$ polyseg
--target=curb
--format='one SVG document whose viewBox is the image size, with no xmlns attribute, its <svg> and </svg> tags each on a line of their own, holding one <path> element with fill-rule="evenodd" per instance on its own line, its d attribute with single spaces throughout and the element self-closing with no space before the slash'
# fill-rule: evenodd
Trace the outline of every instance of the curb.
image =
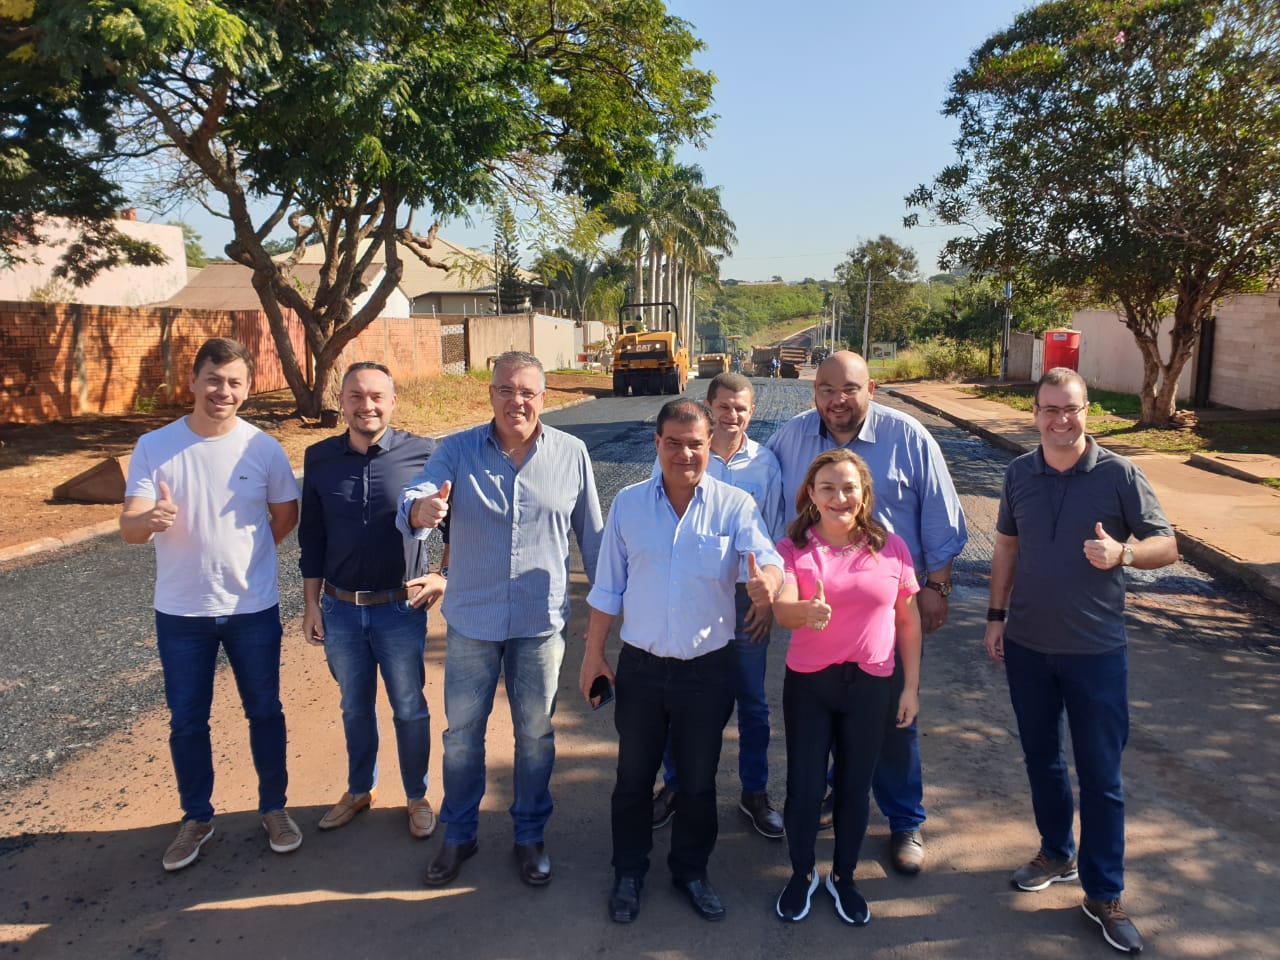
<svg viewBox="0 0 1280 960">
<path fill-rule="evenodd" d="M 1256 570 L 1253 565 L 1242 561 L 1210 543 L 1190 535 L 1175 527 L 1175 533 L 1180 552 L 1184 556 L 1193 559 L 1217 573 L 1227 575 L 1268 600 L 1280 606 L 1280 585 Z M 926 400 L 885 386 L 885 392 L 944 419 L 998 446 L 1015 453 L 1025 453 L 1032 449 L 1018 441 L 996 434 L 937 407 Z"/>
</svg>

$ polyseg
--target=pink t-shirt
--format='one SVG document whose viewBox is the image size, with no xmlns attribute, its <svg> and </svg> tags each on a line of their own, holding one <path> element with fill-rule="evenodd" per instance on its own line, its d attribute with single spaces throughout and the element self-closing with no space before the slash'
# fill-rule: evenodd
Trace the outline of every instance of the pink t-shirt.
<svg viewBox="0 0 1280 960">
<path fill-rule="evenodd" d="M 900 536 L 890 533 L 883 549 L 874 554 L 864 546 L 834 548 L 811 529 L 805 547 L 796 547 L 788 536 L 777 544 L 784 564 L 784 582 L 796 584 L 801 600 L 812 599 L 819 579 L 823 583 L 826 601 L 832 608 L 831 621 L 822 632 L 805 627 L 793 629 L 785 665 L 797 672 L 812 673 L 842 662 L 856 662 L 863 671 L 874 676 L 890 676 L 894 669 L 895 633 L 894 607 L 900 595 L 915 595 L 919 590 L 909 550 Z"/>
</svg>

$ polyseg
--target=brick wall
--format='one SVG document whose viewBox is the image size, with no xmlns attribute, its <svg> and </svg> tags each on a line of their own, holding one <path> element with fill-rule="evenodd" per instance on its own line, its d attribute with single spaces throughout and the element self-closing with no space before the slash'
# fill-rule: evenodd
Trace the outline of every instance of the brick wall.
<svg viewBox="0 0 1280 960">
<path fill-rule="evenodd" d="M 437 377 L 442 373 L 441 339 L 440 334 L 441 321 L 451 318 L 418 315 L 402 318 L 378 318 L 344 348 L 339 366 L 340 370 L 353 362 L 372 361 L 383 363 L 391 370 L 392 377 L 397 380 Z"/>
</svg>

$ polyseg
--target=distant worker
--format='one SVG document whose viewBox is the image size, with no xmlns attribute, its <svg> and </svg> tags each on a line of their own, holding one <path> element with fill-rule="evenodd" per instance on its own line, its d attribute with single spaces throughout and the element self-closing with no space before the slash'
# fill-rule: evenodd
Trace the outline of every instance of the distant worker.
<svg viewBox="0 0 1280 960">
<path fill-rule="evenodd" d="M 874 481 L 874 518 L 906 542 L 922 589 L 916 599 L 925 634 L 943 627 L 947 618 L 952 563 L 967 542 L 967 528 L 959 500 L 939 445 L 918 420 L 872 401 L 876 385 L 862 356 L 841 350 L 825 359 L 815 371 L 814 408 L 784 423 L 766 442 L 781 464 L 787 522 L 793 517 L 797 495 L 802 492 L 806 472 L 818 453 L 841 446 L 854 451 L 866 464 Z M 921 827 L 926 819 L 917 726 L 914 721 L 904 729 L 889 725 L 874 774 L 873 789 L 878 806 L 889 822 L 891 864 L 899 873 L 919 874 L 925 860 Z M 823 802 L 823 826 L 831 825 L 831 794 Z M 899 670 L 895 682 L 903 681 Z"/>
<path fill-rule="evenodd" d="M 1086 436 L 1087 388 L 1078 372 L 1056 367 L 1044 374 L 1037 387 L 1033 409 L 1041 446 L 1009 463 L 1000 502 L 992 564 L 985 648 L 990 659 L 1004 663 L 1029 782 L 1040 847 L 1035 857 L 1011 876 L 1013 887 L 1029 892 L 1079 878 L 1084 891 L 1083 912 L 1099 925 L 1106 942 L 1121 952 L 1139 953 L 1144 943 L 1123 909 L 1125 830 L 1121 758 L 1129 733 L 1124 567 L 1148 570 L 1172 564 L 1178 557 L 1175 535 L 1147 479 L 1136 465 Z M 1079 789 L 1080 842 L 1078 862 L 1073 830 L 1074 809 L 1065 738 L 1069 726 Z"/>
<path fill-rule="evenodd" d="M 258 809 L 273 852 L 288 853 L 302 845 L 302 833 L 286 810 L 286 724 L 278 692 L 282 627 L 279 614 L 276 547 L 299 522 L 298 487 L 286 454 L 276 440 L 236 415 L 248 397 L 253 375 L 253 355 L 234 339 L 207 340 L 196 353 L 190 385 L 194 398 L 190 414 L 139 438 L 130 462 L 124 502 L 119 522 L 122 539 L 135 545 L 153 541 L 156 555 L 155 610 L 157 641 L 170 717 L 169 743 L 183 817 L 178 834 L 163 855 L 163 869 L 173 872 L 192 864 L 214 832 L 212 797 L 214 773 L 209 725 L 219 648 L 226 653 L 249 727 L 249 744 L 258 781 Z"/>
<path fill-rule="evenodd" d="M 303 638 L 323 648 L 330 671 L 339 685 L 347 757 L 345 793 L 319 821 L 320 830 L 339 829 L 374 803 L 378 769 L 379 733 L 375 707 L 379 672 L 391 707 L 410 835 L 429 838 L 436 828 L 436 816 L 426 796 L 430 742 L 430 718 L 424 694 L 425 674 L 426 611 L 442 594 L 447 581 L 438 573 L 427 573 L 422 540 L 403 541 L 395 523 L 401 490 L 422 468 L 436 446 L 432 440 L 393 429 L 390 425 L 396 402 L 395 386 L 387 366 L 359 361 L 349 366 L 342 380 L 339 403 L 348 430 L 310 446 L 304 456 L 302 512 L 298 535 L 304 589 Z"/>
<path fill-rule="evenodd" d="M 778 356 L 774 355 L 771 359 L 769 368 L 770 372 L 769 375 L 772 378 L 778 378 L 780 375 L 781 364 Z"/>
</svg>

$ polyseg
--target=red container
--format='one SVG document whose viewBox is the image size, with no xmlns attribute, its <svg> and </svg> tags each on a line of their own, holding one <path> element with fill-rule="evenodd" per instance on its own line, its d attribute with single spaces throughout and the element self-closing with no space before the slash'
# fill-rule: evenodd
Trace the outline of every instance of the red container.
<svg viewBox="0 0 1280 960">
<path fill-rule="evenodd" d="M 1072 329 L 1058 328 L 1044 331 L 1043 367 L 1045 371 L 1058 367 L 1065 367 L 1079 372 L 1079 362 L 1080 332 Z"/>
</svg>

